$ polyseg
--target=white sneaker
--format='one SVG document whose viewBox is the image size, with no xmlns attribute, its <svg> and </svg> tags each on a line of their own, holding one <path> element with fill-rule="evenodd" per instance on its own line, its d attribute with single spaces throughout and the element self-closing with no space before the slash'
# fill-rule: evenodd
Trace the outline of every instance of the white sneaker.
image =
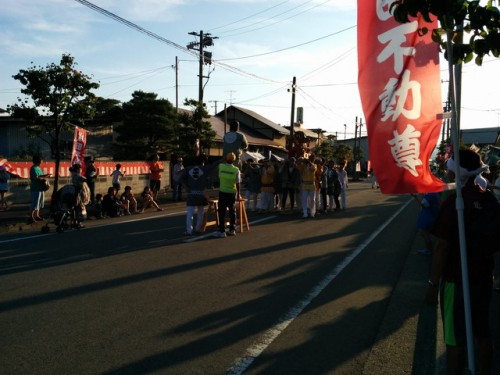
<svg viewBox="0 0 500 375">
<path fill-rule="evenodd" d="M 213 237 L 221 238 L 225 238 L 226 237 L 226 233 L 224 232 L 217 231 L 213 233 Z"/>
<path fill-rule="evenodd" d="M 235 230 L 232 230 L 228 232 L 227 235 L 230 236 L 236 236 L 236 234 Z"/>
</svg>

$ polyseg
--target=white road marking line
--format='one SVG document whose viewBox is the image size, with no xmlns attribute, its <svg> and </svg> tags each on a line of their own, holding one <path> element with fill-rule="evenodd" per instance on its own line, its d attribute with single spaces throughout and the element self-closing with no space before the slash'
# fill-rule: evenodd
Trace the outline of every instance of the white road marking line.
<svg viewBox="0 0 500 375">
<path fill-rule="evenodd" d="M 205 233 L 197 236 L 191 237 L 185 240 L 182 241 L 185 243 L 189 243 L 197 241 L 208 237 L 212 237 L 214 232 L 208 232 L 210 233 Z M 269 220 L 278 217 L 276 216 L 268 216 L 270 217 L 265 217 L 257 220 L 251 221 L 249 223 L 250 226 L 255 224 Z"/>
<path fill-rule="evenodd" d="M 362 243 L 348 256 L 338 265 L 321 281 L 315 286 L 311 290 L 307 295 L 294 306 L 282 317 L 278 321 L 274 326 L 265 331 L 259 339 L 246 349 L 245 354 L 240 358 L 236 359 L 226 373 L 228 375 L 241 375 L 254 361 L 301 313 L 312 301 L 316 297 L 368 246 L 408 205 L 412 201 L 409 200 L 395 213 Z"/>
</svg>

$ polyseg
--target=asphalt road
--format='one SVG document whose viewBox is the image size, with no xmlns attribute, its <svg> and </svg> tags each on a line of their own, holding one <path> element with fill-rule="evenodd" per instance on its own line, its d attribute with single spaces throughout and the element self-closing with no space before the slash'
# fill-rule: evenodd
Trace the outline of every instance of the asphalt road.
<svg viewBox="0 0 500 375">
<path fill-rule="evenodd" d="M 250 231 L 223 239 L 213 238 L 208 234 L 196 237 L 183 237 L 185 217 L 181 206 L 151 215 L 90 222 L 82 230 L 2 236 L 0 240 L 0 374 L 364 374 L 385 373 L 373 370 L 374 345 L 396 333 L 397 328 L 384 325 L 389 303 L 414 242 L 417 207 L 407 196 L 387 196 L 361 182 L 350 186 L 347 210 L 304 220 L 299 213 L 250 215 Z M 418 314 L 414 306 L 401 306 L 401 322 Z M 408 355 L 403 343 L 400 349 L 402 358 Z"/>
</svg>

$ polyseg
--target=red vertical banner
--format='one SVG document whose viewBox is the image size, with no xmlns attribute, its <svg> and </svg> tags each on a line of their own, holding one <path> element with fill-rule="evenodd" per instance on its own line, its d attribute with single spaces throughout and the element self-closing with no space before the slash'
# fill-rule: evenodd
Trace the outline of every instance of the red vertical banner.
<svg viewBox="0 0 500 375">
<path fill-rule="evenodd" d="M 84 157 L 86 148 L 87 138 L 87 131 L 84 129 L 75 126 L 75 131 L 73 145 L 71 161 L 71 165 L 80 164 L 83 168 L 84 164 Z"/>
<path fill-rule="evenodd" d="M 370 159 L 382 192 L 387 194 L 436 192 L 444 189 L 445 184 L 430 173 L 429 160 L 438 140 L 441 126 L 438 115 L 442 113 L 442 108 L 438 45 L 431 40 L 431 30 L 437 27 L 437 21 L 428 24 L 420 17 L 403 24 L 396 22 L 388 9 L 393 1 L 381 0 L 358 0 L 358 82 L 360 95 L 367 126 Z M 430 31 L 425 34 L 420 32 L 424 26 Z"/>
</svg>

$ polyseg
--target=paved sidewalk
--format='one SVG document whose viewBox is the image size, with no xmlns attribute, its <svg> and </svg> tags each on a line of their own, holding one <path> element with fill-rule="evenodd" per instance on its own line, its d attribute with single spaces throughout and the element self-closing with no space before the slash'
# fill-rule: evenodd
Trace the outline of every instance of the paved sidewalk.
<svg viewBox="0 0 500 375">
<path fill-rule="evenodd" d="M 30 203 L 16 203 L 10 205 L 7 211 L 0 211 L 0 235 L 7 233 L 21 232 L 40 231 L 47 221 L 43 221 L 32 223 L 30 215 Z M 157 201 L 160 206 L 165 209 L 169 207 L 185 207 L 185 201 L 177 202 L 173 202 L 171 198 L 171 194 L 161 194 Z M 45 207 L 42 211 L 42 216 L 45 218 L 49 218 L 50 203 L 46 203 Z M 146 210 L 142 215 L 156 214 L 156 210 L 152 209 L 150 210 Z M 116 218 L 104 218 L 99 221 L 108 220 L 116 220 Z M 96 220 L 90 217 L 89 221 L 94 221 Z M 48 220 L 49 224 L 54 222 Z"/>
<path fill-rule="evenodd" d="M 424 297 L 431 264 L 431 256 L 419 254 L 417 251 L 423 247 L 423 240 L 416 235 L 406 262 L 394 291 L 377 339 L 372 349 L 364 371 L 365 375 L 376 374 L 393 375 L 400 374 L 427 375 L 446 375 L 446 348 L 443 341 L 442 322 L 439 307 L 427 306 L 424 302 Z M 495 349 L 494 365 L 492 374 L 500 374 L 500 291 L 496 288 L 500 287 L 500 254 L 497 254 L 496 281 L 494 285 L 491 308 L 491 325 Z M 415 310 L 419 314 L 411 315 Z"/>
</svg>

